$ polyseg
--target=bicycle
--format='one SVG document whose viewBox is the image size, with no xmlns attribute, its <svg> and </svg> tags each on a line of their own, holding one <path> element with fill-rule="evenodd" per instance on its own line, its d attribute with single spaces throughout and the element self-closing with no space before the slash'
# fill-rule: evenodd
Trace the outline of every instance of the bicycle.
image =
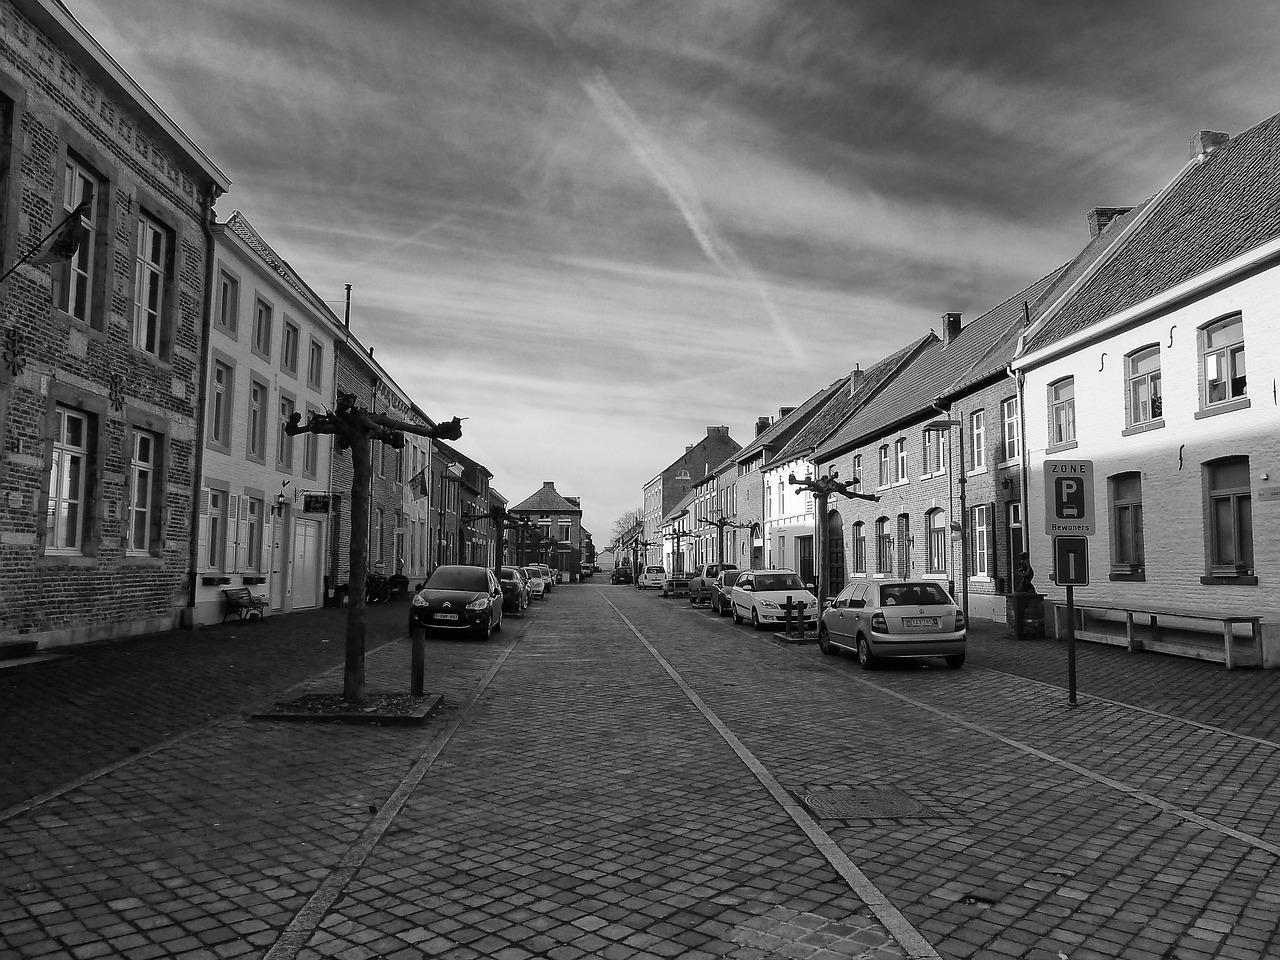
<svg viewBox="0 0 1280 960">
<path fill-rule="evenodd" d="M 367 604 L 388 602 L 391 598 L 392 590 L 390 579 L 381 573 L 371 571 L 366 574 L 366 582 L 365 587 Z"/>
</svg>

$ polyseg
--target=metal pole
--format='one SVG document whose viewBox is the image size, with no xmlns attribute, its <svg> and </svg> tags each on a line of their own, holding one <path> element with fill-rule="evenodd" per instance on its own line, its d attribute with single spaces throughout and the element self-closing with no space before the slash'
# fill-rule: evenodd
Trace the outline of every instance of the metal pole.
<svg viewBox="0 0 1280 960">
<path fill-rule="evenodd" d="M 959 455 L 958 480 L 960 492 L 961 527 L 962 538 L 961 551 L 962 600 L 962 609 L 967 629 L 969 622 L 969 520 L 967 511 L 966 488 L 966 463 L 964 453 L 963 424 L 957 420 L 956 427 L 959 439 Z"/>
<path fill-rule="evenodd" d="M 1074 598 L 1073 586 L 1067 585 L 1066 591 L 1068 627 L 1067 628 L 1067 647 L 1068 661 L 1069 707 L 1077 707 L 1076 682 L 1075 633 Z"/>
</svg>

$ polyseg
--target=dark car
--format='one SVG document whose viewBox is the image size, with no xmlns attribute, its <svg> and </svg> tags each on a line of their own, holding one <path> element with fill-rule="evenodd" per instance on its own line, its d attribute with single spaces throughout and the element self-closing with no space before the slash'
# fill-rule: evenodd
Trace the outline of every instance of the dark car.
<svg viewBox="0 0 1280 960">
<path fill-rule="evenodd" d="M 428 634 L 462 634 L 483 640 L 488 638 L 491 632 L 501 630 L 503 598 L 500 583 L 489 568 L 467 565 L 443 565 L 433 572 L 422 589 L 416 593 L 411 602 L 409 622 L 410 632 L 420 627 Z"/>
<path fill-rule="evenodd" d="M 629 584 L 633 583 L 633 578 L 631 568 L 626 566 L 614 568 L 611 574 L 611 584 Z"/>
<path fill-rule="evenodd" d="M 729 615 L 731 606 L 730 594 L 733 586 L 737 580 L 745 571 L 734 568 L 721 571 L 711 582 L 709 603 L 712 611 L 719 616 Z"/>
<path fill-rule="evenodd" d="M 499 580 L 503 595 L 503 611 L 520 615 L 529 606 L 531 599 L 531 591 L 526 577 L 520 568 L 512 566 L 503 566 L 500 571 Z"/>
</svg>

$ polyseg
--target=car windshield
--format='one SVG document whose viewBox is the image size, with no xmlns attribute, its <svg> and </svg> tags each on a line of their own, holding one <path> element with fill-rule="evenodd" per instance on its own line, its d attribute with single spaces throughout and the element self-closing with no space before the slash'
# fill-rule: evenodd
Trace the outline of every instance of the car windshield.
<svg viewBox="0 0 1280 960">
<path fill-rule="evenodd" d="M 487 592 L 488 588 L 486 571 L 479 568 L 457 567 L 441 567 L 432 574 L 427 583 L 427 589 L 472 591 L 473 592 Z"/>
<path fill-rule="evenodd" d="M 801 591 L 806 590 L 797 574 L 756 574 L 754 587 L 755 591 L 774 591 L 789 590 Z"/>
<path fill-rule="evenodd" d="M 904 584 L 881 585 L 881 599 L 883 605 L 939 605 L 951 603 L 950 597 L 938 585 L 931 583 L 908 583 Z"/>
</svg>

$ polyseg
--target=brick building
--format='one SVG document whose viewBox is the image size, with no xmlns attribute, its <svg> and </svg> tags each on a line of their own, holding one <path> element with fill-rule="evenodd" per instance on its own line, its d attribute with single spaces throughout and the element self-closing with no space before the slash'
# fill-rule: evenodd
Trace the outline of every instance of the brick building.
<svg viewBox="0 0 1280 960">
<path fill-rule="evenodd" d="M 0 1 L 0 147 L 4 182 L 0 197 L 3 286 L 3 363 L 0 367 L 0 485 L 0 637 L 49 646 L 172 628 L 192 600 L 194 492 L 199 463 L 197 431 L 203 320 L 207 314 L 211 238 L 205 226 L 229 180 L 60 4 L 51 0 Z M 64 222 L 79 242 L 73 255 L 42 266 L 26 257 Z"/>
<path fill-rule="evenodd" d="M 1037 311 L 1014 365 L 1022 379 L 1031 500 L 1027 521 L 1038 587 L 1060 605 L 1066 592 L 1052 583 L 1052 555 L 1044 524 L 1044 465 L 1047 460 L 1092 460 L 1096 533 L 1089 538 L 1090 584 L 1076 589 L 1077 603 L 1113 609 L 1091 611 L 1082 625 L 1091 636 L 1124 638 L 1124 608 L 1262 617 L 1265 663 L 1280 666 L 1280 490 L 1280 420 L 1273 385 L 1280 376 L 1276 307 L 1280 294 L 1280 207 L 1274 202 L 1280 173 L 1280 117 L 1273 117 L 1236 137 L 1204 131 L 1192 140 L 1191 160 L 1153 199 L 1119 216 L 1094 242 L 1106 249 L 1057 296 Z M 1143 614 L 1135 618 L 1148 647 L 1222 658 L 1222 624 L 1184 623 L 1217 633 L 1211 641 L 1169 625 L 1162 640 L 1151 636 Z"/>
<path fill-rule="evenodd" d="M 689 492 L 694 482 L 705 477 L 739 449 L 739 444 L 730 437 L 728 427 L 708 425 L 706 436 L 696 443 L 687 445 L 684 453 L 644 485 L 642 492 L 642 517 L 644 532 L 642 539 L 650 544 L 645 556 L 640 557 L 640 564 L 661 562 L 662 551 L 660 537 L 662 521 Z"/>
<path fill-rule="evenodd" d="M 562 572 L 564 581 L 579 580 L 582 557 L 581 507 L 578 498 L 566 497 L 558 492 L 553 481 L 545 481 L 540 489 L 508 510 L 510 514 L 531 524 L 531 529 L 516 528 L 510 534 L 518 564 L 522 565 L 532 562 L 545 563 Z"/>
</svg>

